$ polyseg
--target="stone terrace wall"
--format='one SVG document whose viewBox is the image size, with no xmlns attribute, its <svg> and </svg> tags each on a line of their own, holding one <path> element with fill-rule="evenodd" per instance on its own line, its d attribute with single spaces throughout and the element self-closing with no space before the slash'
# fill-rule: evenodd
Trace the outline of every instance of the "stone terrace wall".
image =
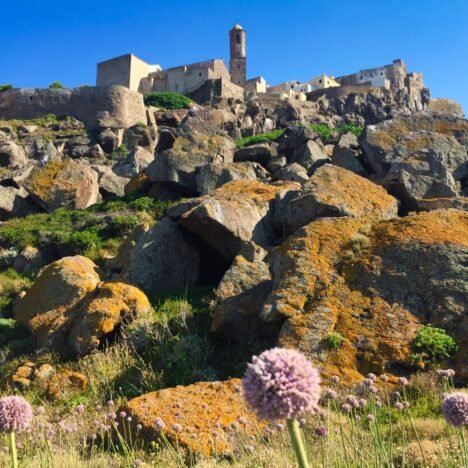
<svg viewBox="0 0 468 468">
<path fill-rule="evenodd" d="M 142 95 L 121 86 L 103 86 L 101 87 L 87 87 L 71 89 L 46 89 L 30 88 L 14 89 L 0 93 L 0 119 L 6 120 L 13 119 L 31 119 L 41 117 L 47 114 L 54 114 L 58 116 L 72 116 L 84 122 L 89 129 L 93 129 L 105 127 L 122 128 L 127 128 L 139 122 L 146 122 L 146 113 Z"/>
</svg>

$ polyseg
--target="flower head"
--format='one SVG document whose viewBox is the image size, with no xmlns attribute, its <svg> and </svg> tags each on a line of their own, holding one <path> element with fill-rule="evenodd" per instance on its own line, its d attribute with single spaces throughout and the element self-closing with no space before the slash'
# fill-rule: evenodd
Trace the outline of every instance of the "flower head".
<svg viewBox="0 0 468 468">
<path fill-rule="evenodd" d="M 29 425 L 33 415 L 33 411 L 31 405 L 23 398 L 19 396 L 8 396 L 6 397 L 0 398 L 0 432 L 20 432 L 25 430 Z"/>
<path fill-rule="evenodd" d="M 375 416 L 372 414 L 368 414 L 367 416 L 367 420 L 371 423 L 375 421 Z"/>
<path fill-rule="evenodd" d="M 360 405 L 358 398 L 353 395 L 348 395 L 346 398 L 346 403 L 356 408 L 358 408 Z"/>
<path fill-rule="evenodd" d="M 369 373 L 367 376 L 367 378 L 372 380 L 372 381 L 376 380 L 377 376 L 373 373 Z"/>
<path fill-rule="evenodd" d="M 317 426 L 314 431 L 316 436 L 321 437 L 326 437 L 328 433 L 328 431 L 326 427 L 324 426 Z"/>
<path fill-rule="evenodd" d="M 346 413 L 352 412 L 351 411 L 352 408 L 350 404 L 346 403 L 345 403 L 341 406 L 341 410 Z"/>
<path fill-rule="evenodd" d="M 166 426 L 163 420 L 159 417 L 157 417 L 155 421 L 155 426 L 158 431 L 160 431 L 164 430 L 165 426 Z"/>
<path fill-rule="evenodd" d="M 381 375 L 379 376 L 381 377 L 379 377 L 382 382 L 387 382 L 389 379 L 387 375 L 383 374 Z"/>
<path fill-rule="evenodd" d="M 468 393 L 456 392 L 446 396 L 442 404 L 442 412 L 446 421 L 456 427 L 460 427 L 468 425 Z"/>
<path fill-rule="evenodd" d="M 370 385 L 368 389 L 370 393 L 376 394 L 378 391 L 377 387 L 373 385 Z"/>
<path fill-rule="evenodd" d="M 403 403 L 399 402 L 396 402 L 394 406 L 396 409 L 400 411 L 404 409 L 404 407 Z"/>
<path fill-rule="evenodd" d="M 182 426 L 180 424 L 176 423 L 172 425 L 172 428 L 174 432 L 178 433 L 182 431 Z"/>
<path fill-rule="evenodd" d="M 339 376 L 335 375 L 333 375 L 333 377 L 332 375 L 330 379 L 331 381 L 331 382 L 335 383 L 339 383 L 340 381 L 340 380 Z"/>
<path fill-rule="evenodd" d="M 405 386 L 409 384 L 409 382 L 407 378 L 405 377 L 400 377 L 398 380 L 398 382 L 400 385 Z"/>
<path fill-rule="evenodd" d="M 325 397 L 331 399 L 336 399 L 337 397 L 337 392 L 332 389 L 327 389 L 326 394 L 325 392 Z"/>
<path fill-rule="evenodd" d="M 77 405 L 75 409 L 78 414 L 82 414 L 84 413 L 86 408 L 83 404 L 78 404 L 80 405 Z"/>
<path fill-rule="evenodd" d="M 273 348 L 253 358 L 253 362 L 249 365 L 243 380 L 244 396 L 248 404 L 260 418 L 270 420 L 289 418 L 299 418 L 313 411 L 319 401 L 320 395 L 319 375 L 317 370 L 304 355 L 297 351 L 283 348 Z"/>
</svg>

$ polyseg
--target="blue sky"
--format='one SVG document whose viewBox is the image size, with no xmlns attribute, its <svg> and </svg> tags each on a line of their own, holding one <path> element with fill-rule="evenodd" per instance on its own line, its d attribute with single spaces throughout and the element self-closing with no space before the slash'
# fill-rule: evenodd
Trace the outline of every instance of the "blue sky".
<svg viewBox="0 0 468 468">
<path fill-rule="evenodd" d="M 45 87 L 56 79 L 71 87 L 95 82 L 96 62 L 130 52 L 149 62 L 168 67 L 213 58 L 224 58 L 228 63 L 228 31 L 237 21 L 247 30 L 248 76 L 263 75 L 271 85 L 290 79 L 306 80 L 321 73 L 339 75 L 389 63 L 395 58 L 404 58 L 410 71 L 423 71 L 425 82 L 434 96 L 454 98 L 468 110 L 468 0 L 355 0 L 211 1 L 166 0 L 92 1 L 0 1 L 2 24 L 0 31 L 0 84 L 11 83 L 17 87 Z"/>
</svg>

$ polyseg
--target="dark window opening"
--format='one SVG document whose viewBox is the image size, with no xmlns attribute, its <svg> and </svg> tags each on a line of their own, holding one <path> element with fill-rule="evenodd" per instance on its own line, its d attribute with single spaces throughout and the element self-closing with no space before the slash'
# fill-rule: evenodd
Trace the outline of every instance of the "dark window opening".
<svg viewBox="0 0 468 468">
<path fill-rule="evenodd" d="M 241 41 L 240 34 L 236 34 L 236 40 L 237 44 L 241 44 Z"/>
<path fill-rule="evenodd" d="M 322 83 L 322 79 L 321 80 L 320 78 L 319 83 Z"/>
<path fill-rule="evenodd" d="M 203 76 L 202 75 L 201 71 L 199 74 L 199 77 Z"/>
</svg>

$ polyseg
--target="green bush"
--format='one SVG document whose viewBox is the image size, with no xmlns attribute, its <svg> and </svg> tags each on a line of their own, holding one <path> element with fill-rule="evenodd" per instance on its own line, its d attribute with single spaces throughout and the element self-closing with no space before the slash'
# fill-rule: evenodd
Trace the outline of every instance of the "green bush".
<svg viewBox="0 0 468 468">
<path fill-rule="evenodd" d="M 321 137 L 323 141 L 327 141 L 331 139 L 333 135 L 333 129 L 324 124 L 311 124 L 309 127 Z"/>
<path fill-rule="evenodd" d="M 115 233 L 121 236 L 124 235 L 129 234 L 140 222 L 138 217 L 134 215 L 127 216 L 118 216 L 114 217 L 111 223 L 111 227 Z"/>
<path fill-rule="evenodd" d="M 340 348 L 344 340 L 343 336 L 336 332 L 335 332 L 328 334 L 325 338 L 325 342 L 328 348 L 331 349 L 336 349 Z"/>
<path fill-rule="evenodd" d="M 4 85 L 0 85 L 0 93 L 5 91 L 13 89 L 13 86 L 10 84 L 2 84 Z"/>
<path fill-rule="evenodd" d="M 112 152 L 111 157 L 113 159 L 118 159 L 127 157 L 129 153 L 129 151 L 126 145 L 125 144 L 121 144 L 116 150 Z"/>
<path fill-rule="evenodd" d="M 62 83 L 58 81 L 53 81 L 49 86 L 50 89 L 65 89 L 65 87 Z"/>
<path fill-rule="evenodd" d="M 182 109 L 186 108 L 190 105 L 192 101 L 187 97 L 183 95 L 178 93 L 168 92 L 159 92 L 155 93 L 149 93 L 144 96 L 144 102 L 146 106 L 152 106 L 161 108 L 166 109 Z"/>
<path fill-rule="evenodd" d="M 272 131 L 247 137 L 236 140 L 236 144 L 237 148 L 240 148 L 248 146 L 259 143 L 267 142 L 276 140 L 284 133 L 284 129 L 277 129 Z"/>
<path fill-rule="evenodd" d="M 424 360 L 424 358 L 430 361 L 434 361 L 438 359 L 448 358 L 452 356 L 457 352 L 458 348 L 456 341 L 441 328 L 432 327 L 431 325 L 425 325 L 420 331 L 413 343 L 414 348 L 420 355 Z"/>
<path fill-rule="evenodd" d="M 365 128 L 354 124 L 347 124 L 345 125 L 336 129 L 340 132 L 338 133 L 344 134 L 349 132 L 353 133 L 357 138 L 363 131 L 364 129 Z"/>
<path fill-rule="evenodd" d="M 100 247 L 102 243 L 102 239 L 96 231 L 92 230 L 84 230 L 86 231 L 73 232 L 69 237 L 67 243 L 71 250 L 77 253 L 83 253 L 87 250 Z"/>
</svg>

